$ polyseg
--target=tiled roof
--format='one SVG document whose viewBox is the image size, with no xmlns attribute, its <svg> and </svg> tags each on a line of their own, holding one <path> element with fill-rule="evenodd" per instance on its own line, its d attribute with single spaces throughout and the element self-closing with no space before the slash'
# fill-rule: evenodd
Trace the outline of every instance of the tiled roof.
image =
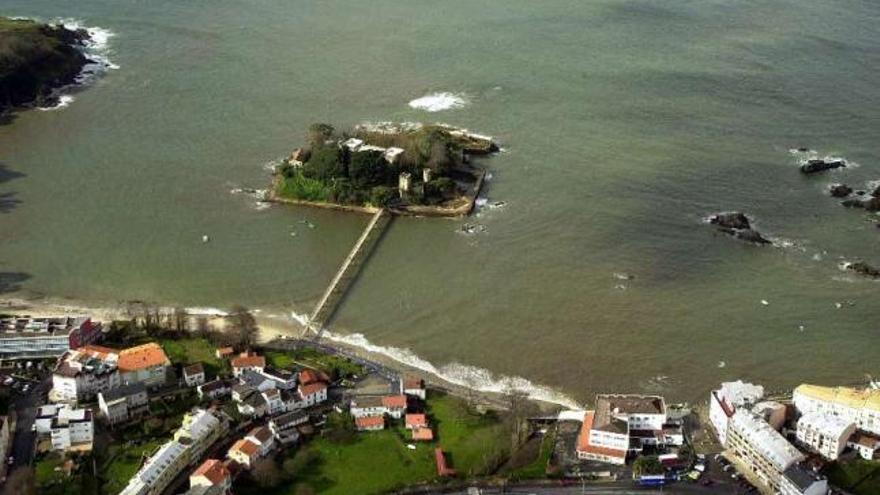
<svg viewBox="0 0 880 495">
<path fill-rule="evenodd" d="M 261 443 L 266 443 L 272 438 L 272 434 L 269 428 L 264 426 L 252 428 L 247 436 L 252 437 L 256 439 Z"/>
<path fill-rule="evenodd" d="M 230 449 L 230 453 L 237 451 L 244 453 L 246 456 L 250 457 L 254 455 L 258 450 L 258 445 L 251 441 L 246 439 L 241 439 L 236 441 Z"/>
<path fill-rule="evenodd" d="M 316 393 L 327 388 L 326 384 L 320 382 L 316 383 L 312 383 L 305 385 L 301 385 L 299 388 L 301 395 L 308 396 Z"/>
<path fill-rule="evenodd" d="M 355 418 L 355 423 L 358 428 L 367 428 L 371 427 L 380 426 L 384 427 L 384 416 L 367 416 Z"/>
<path fill-rule="evenodd" d="M 412 440 L 419 441 L 432 441 L 434 437 L 432 429 L 427 427 L 420 427 L 412 429 Z"/>
<path fill-rule="evenodd" d="M 203 463 L 193 472 L 192 476 L 203 476 L 207 479 L 214 485 L 220 484 L 231 475 L 222 461 L 215 459 L 208 459 Z"/>
<path fill-rule="evenodd" d="M 405 414 L 405 422 L 407 426 L 427 426 L 428 422 L 425 414 Z"/>
<path fill-rule="evenodd" d="M 626 458 L 626 451 L 622 450 L 592 445 L 589 441 L 595 415 L 594 411 L 588 411 L 585 415 L 583 423 L 577 439 L 577 444 L 576 451 L 611 457 L 622 458 Z"/>
<path fill-rule="evenodd" d="M 119 354 L 118 350 L 111 348 L 92 344 L 88 344 L 77 349 L 78 353 L 88 354 L 96 358 L 104 360 L 111 354 Z"/>
<path fill-rule="evenodd" d="M 386 396 L 382 397 L 382 405 L 388 408 L 393 408 L 398 409 L 407 407 L 407 399 L 405 395 L 394 395 L 390 396 Z"/>
<path fill-rule="evenodd" d="M 195 363 L 184 368 L 183 370 L 184 374 L 188 376 L 192 376 L 197 374 L 204 373 L 204 368 L 202 363 Z"/>
<path fill-rule="evenodd" d="M 352 400 L 352 408 L 375 408 L 382 407 L 384 404 L 383 398 L 376 396 L 364 396 L 360 397 L 357 397 Z"/>
<path fill-rule="evenodd" d="M 170 365 L 170 362 L 162 348 L 157 343 L 149 343 L 122 350 L 119 354 L 118 367 L 121 372 L 139 370 L 164 365 Z"/>
<path fill-rule="evenodd" d="M 404 389 L 420 389 L 424 388 L 424 381 L 420 378 L 411 376 L 407 376 L 404 380 Z"/>
<path fill-rule="evenodd" d="M 299 383 L 303 385 L 320 382 L 325 382 L 329 381 L 328 377 L 324 374 L 310 369 L 304 369 L 299 372 Z"/>
<path fill-rule="evenodd" d="M 266 362 L 265 357 L 261 356 L 249 355 L 244 356 L 240 356 L 236 357 L 231 360 L 231 365 L 233 368 L 252 367 L 265 367 Z"/>
</svg>

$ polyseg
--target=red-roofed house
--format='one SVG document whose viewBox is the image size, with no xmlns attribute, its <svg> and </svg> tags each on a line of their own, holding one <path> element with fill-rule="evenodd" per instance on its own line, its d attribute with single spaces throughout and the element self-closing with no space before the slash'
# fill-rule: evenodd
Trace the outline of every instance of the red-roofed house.
<svg viewBox="0 0 880 495">
<path fill-rule="evenodd" d="M 408 429 L 412 429 L 426 427 L 428 426 L 428 422 L 427 418 L 425 414 L 405 414 L 405 427 Z"/>
<path fill-rule="evenodd" d="M 613 424 L 604 425 L 595 423 L 595 411 L 587 411 L 577 439 L 576 450 L 577 454 L 580 459 L 592 460 L 620 465 L 624 465 L 629 444 L 628 430 L 624 428 L 621 432 L 621 425 Z"/>
<path fill-rule="evenodd" d="M 382 405 L 386 410 L 388 415 L 396 419 L 402 418 L 407 409 L 407 399 L 405 395 L 393 395 L 391 396 L 386 396 L 382 397 Z"/>
<path fill-rule="evenodd" d="M 435 461 L 437 469 L 438 475 L 442 477 L 446 477 L 455 476 L 456 473 L 455 470 L 448 467 L 445 456 L 441 448 L 437 447 L 434 452 L 435 456 Z"/>
<path fill-rule="evenodd" d="M 250 430 L 245 439 L 259 445 L 258 454 L 259 457 L 266 456 L 271 450 L 274 445 L 274 435 L 268 426 L 262 426 L 256 427 Z"/>
<path fill-rule="evenodd" d="M 167 377 L 167 370 L 171 363 L 161 346 L 153 342 L 121 350 L 119 354 L 117 365 L 122 383 L 143 383 L 149 386 L 164 384 Z"/>
<path fill-rule="evenodd" d="M 380 416 L 364 416 L 355 418 L 355 423 L 357 431 L 375 431 L 384 429 L 385 424 L 383 416 L 379 415 Z"/>
<path fill-rule="evenodd" d="M 220 347 L 215 350 L 215 356 L 219 359 L 225 359 L 231 357 L 234 353 L 234 349 L 231 347 Z"/>
<path fill-rule="evenodd" d="M 327 400 L 327 394 L 328 388 L 326 383 L 318 381 L 305 384 L 299 384 L 298 391 L 301 397 L 305 407 L 306 407 L 321 403 Z"/>
<path fill-rule="evenodd" d="M 233 372 L 233 376 L 237 377 L 247 370 L 251 370 L 261 372 L 265 369 L 266 363 L 265 357 L 245 352 L 230 360 Z"/>
<path fill-rule="evenodd" d="M 230 493 L 232 481 L 231 474 L 222 461 L 215 459 L 208 459 L 197 468 L 190 476 L 190 488 L 203 487 L 220 487 L 216 493 L 225 494 Z"/>
<path fill-rule="evenodd" d="M 426 400 L 426 391 L 424 381 L 420 378 L 411 376 L 402 377 L 402 389 L 405 395 L 417 397 L 422 400 Z"/>
<path fill-rule="evenodd" d="M 417 427 L 412 430 L 412 441 L 433 441 L 434 437 L 432 429 L 427 427 Z"/>
<path fill-rule="evenodd" d="M 259 457 L 259 446 L 255 443 L 247 439 L 240 439 L 234 443 L 227 453 L 227 457 L 237 463 L 245 469 L 250 469 Z"/>
<path fill-rule="evenodd" d="M 304 369 L 299 372 L 299 383 L 304 385 L 321 382 L 325 383 L 329 383 L 330 381 L 329 377 L 325 373 L 318 371 L 310 369 Z"/>
</svg>

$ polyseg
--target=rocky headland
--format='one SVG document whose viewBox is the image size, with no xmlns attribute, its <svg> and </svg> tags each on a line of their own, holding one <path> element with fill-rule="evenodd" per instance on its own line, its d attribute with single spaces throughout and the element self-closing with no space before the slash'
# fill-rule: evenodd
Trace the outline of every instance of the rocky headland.
<svg viewBox="0 0 880 495">
<path fill-rule="evenodd" d="M 76 82 L 77 77 L 89 60 L 83 53 L 83 45 L 89 38 L 88 33 L 83 29 L 73 30 L 61 26 L 42 24 L 29 20 L 12 19 L 0 17 L 0 114 L 17 107 L 48 106 L 57 103 L 56 89 Z"/>
</svg>

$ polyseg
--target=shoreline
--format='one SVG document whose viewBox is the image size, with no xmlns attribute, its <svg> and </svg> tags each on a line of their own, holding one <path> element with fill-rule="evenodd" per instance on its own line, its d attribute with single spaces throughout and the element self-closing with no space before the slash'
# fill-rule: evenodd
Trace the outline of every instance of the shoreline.
<svg viewBox="0 0 880 495">
<path fill-rule="evenodd" d="M 442 370 L 436 369 L 434 365 L 413 354 L 413 358 L 422 361 L 435 372 L 415 366 L 389 355 L 394 348 L 384 348 L 366 341 L 364 346 L 345 342 L 344 339 L 363 338 L 361 334 L 341 334 L 325 331 L 320 343 L 325 346 L 335 348 L 358 357 L 378 363 L 401 374 L 417 376 L 425 381 L 427 387 L 442 390 L 452 395 L 495 407 L 504 407 L 504 395 L 501 391 L 487 390 L 464 385 L 441 375 Z M 34 300 L 20 297 L 0 297 L 0 314 L 28 315 L 34 317 L 69 315 L 91 316 L 95 320 L 107 323 L 114 320 L 126 320 L 131 318 L 122 302 L 115 308 L 107 306 L 93 306 L 79 302 L 45 297 Z M 498 383 L 509 381 L 515 385 L 522 385 L 515 388 L 527 394 L 527 399 L 538 405 L 541 411 L 546 413 L 566 409 L 581 409 L 582 405 L 576 403 L 557 390 L 532 384 L 523 378 L 498 376 Z M 276 338 L 300 338 L 304 327 L 293 318 L 289 321 L 281 321 L 278 317 L 262 315 L 260 310 L 251 310 L 260 330 L 257 345 L 264 346 Z M 225 325 L 226 312 L 212 307 L 186 307 L 189 317 L 205 317 L 213 328 L 220 329 Z M 530 387 L 559 395 L 559 400 L 536 397 L 528 392 Z M 160 313 L 170 313 L 174 310 L 169 306 L 160 306 Z M 372 351 L 365 346 L 386 349 L 385 353 Z M 527 387 L 516 382 L 523 380 Z M 473 366 L 474 370 L 484 370 Z"/>
</svg>

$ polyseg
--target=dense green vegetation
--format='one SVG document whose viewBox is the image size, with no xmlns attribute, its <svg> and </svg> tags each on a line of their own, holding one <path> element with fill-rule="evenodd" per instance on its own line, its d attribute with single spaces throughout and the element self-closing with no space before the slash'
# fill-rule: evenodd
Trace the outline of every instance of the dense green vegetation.
<svg viewBox="0 0 880 495">
<path fill-rule="evenodd" d="M 0 17 L 0 113 L 12 107 L 34 103 L 42 105 L 50 95 L 53 89 L 61 85 L 71 83 L 81 70 L 86 61 L 85 57 L 72 45 L 82 41 L 84 34 L 59 27 L 45 25 L 26 20 L 14 20 Z"/>
<path fill-rule="evenodd" d="M 289 453 L 282 463 L 282 471 L 289 479 L 268 490 L 251 484 L 236 486 L 236 493 L 270 495 L 297 495 L 305 493 L 336 494 L 375 494 L 418 483 L 437 481 L 433 453 L 434 447 L 441 445 L 452 467 L 458 471 L 460 477 L 470 477 L 492 472 L 507 454 L 505 423 L 493 414 L 481 415 L 473 413 L 462 399 L 444 395 L 434 395 L 428 398 L 428 412 L 436 431 L 436 442 L 418 443 L 415 450 L 407 448 L 410 433 L 400 424 L 393 424 L 383 431 L 363 433 L 350 433 L 350 426 L 335 425 L 348 415 L 340 415 L 327 423 L 345 431 L 338 435 L 326 434 Z"/>
<path fill-rule="evenodd" d="M 34 465 L 35 482 L 37 493 L 49 495 L 87 495 L 96 494 L 98 490 L 98 482 L 91 472 L 91 456 L 73 456 L 70 465 L 71 471 L 68 475 L 64 470 L 66 458 L 57 452 L 50 452 L 37 460 Z"/>
<path fill-rule="evenodd" d="M 357 129 L 339 134 L 333 127 L 326 124 L 315 124 L 309 128 L 308 144 L 300 153 L 301 167 L 288 162 L 280 167 L 275 192 L 281 197 L 300 200 L 356 205 L 387 206 L 401 201 L 420 204 L 437 204 L 457 196 L 457 186 L 452 177 L 462 164 L 463 138 L 453 136 L 448 129 L 436 126 L 425 126 L 418 129 L 393 133 L 370 132 Z M 387 159 L 382 151 L 375 149 L 352 151 L 339 144 L 352 137 L 363 140 L 367 144 L 384 148 L 395 147 L 405 150 L 395 159 Z M 398 179 L 402 172 L 410 172 L 413 188 L 412 193 L 401 199 L 398 192 Z M 431 177 L 427 184 L 423 180 L 423 169 L 430 169 Z"/>
<path fill-rule="evenodd" d="M 871 461 L 860 459 L 843 462 L 835 462 L 830 464 L 823 473 L 827 476 L 831 485 L 835 486 L 855 495 L 874 495 L 880 493 L 880 461 Z"/>
</svg>

